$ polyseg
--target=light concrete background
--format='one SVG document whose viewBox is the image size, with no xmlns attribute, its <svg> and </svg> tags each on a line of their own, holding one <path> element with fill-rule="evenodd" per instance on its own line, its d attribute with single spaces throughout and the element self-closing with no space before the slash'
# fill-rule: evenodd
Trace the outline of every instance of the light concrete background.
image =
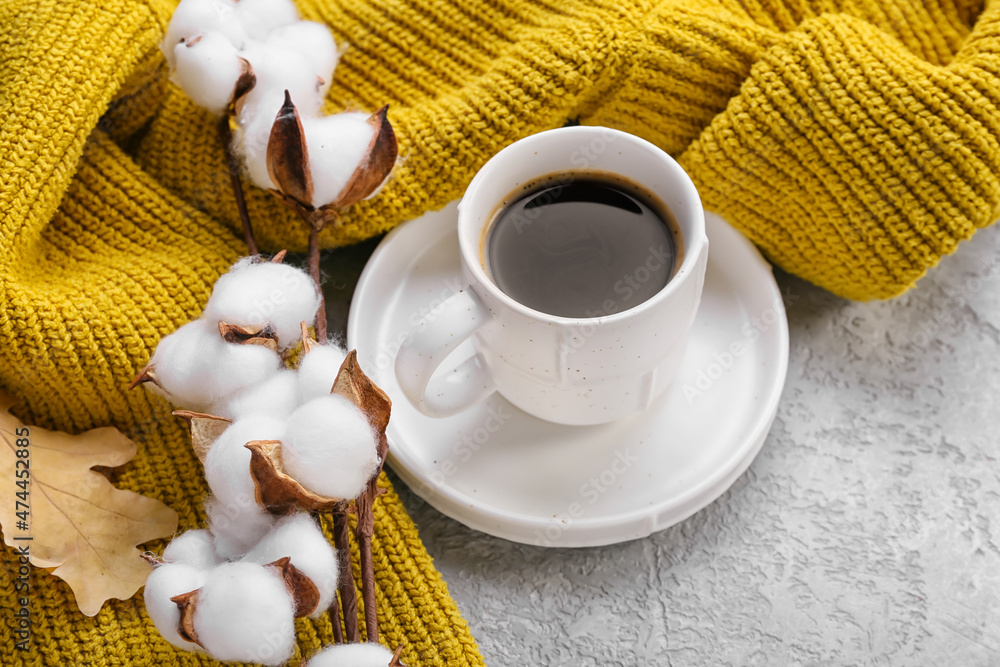
<svg viewBox="0 0 1000 667">
<path fill-rule="evenodd" d="M 807 666 L 864 665 L 982 667 L 1000 665 L 1000 293 L 1000 228 L 986 229 L 931 271 L 911 292 L 891 302 L 846 302 L 794 277 L 777 272 L 789 316 L 791 351 L 787 382 L 773 429 L 753 465 L 721 498 L 683 523 L 641 540 L 602 548 L 550 549 L 515 544 L 471 530 L 437 512 L 396 480 L 396 485 L 473 632 L 489 667 L 536 665 Z M 350 290 L 373 243 L 329 255 L 332 329 L 344 326 Z"/>
</svg>

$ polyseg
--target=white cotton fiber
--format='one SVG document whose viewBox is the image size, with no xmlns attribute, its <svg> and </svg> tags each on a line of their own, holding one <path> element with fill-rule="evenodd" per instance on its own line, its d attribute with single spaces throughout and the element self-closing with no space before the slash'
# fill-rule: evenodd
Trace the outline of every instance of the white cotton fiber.
<svg viewBox="0 0 1000 667">
<path fill-rule="evenodd" d="M 341 644 L 330 646 L 311 658 L 304 667 L 387 667 L 393 656 L 393 652 L 378 644 L 369 643 L 361 644 Z"/>
<path fill-rule="evenodd" d="M 298 11 L 291 0 L 239 0 L 236 6 L 237 14 L 250 36 L 254 39 L 262 39 L 275 29 L 298 21 L 299 17 Z"/>
<path fill-rule="evenodd" d="M 297 375 L 300 402 L 304 404 L 316 398 L 329 395 L 346 355 L 340 347 L 332 343 L 324 345 L 318 345 L 304 355 L 299 365 Z"/>
<path fill-rule="evenodd" d="M 258 505 L 255 498 L 255 485 L 249 471 L 251 453 L 244 445 L 252 440 L 281 440 L 286 432 L 283 420 L 274 417 L 258 416 L 238 420 L 228 427 L 211 446 L 204 462 L 205 478 L 214 495 L 205 505 L 209 518 L 209 527 L 215 542 L 216 553 L 223 558 L 230 559 L 242 555 L 273 527 L 276 520 Z"/>
<path fill-rule="evenodd" d="M 224 35 L 237 49 L 244 47 L 248 37 L 243 22 L 236 12 L 236 2 L 232 0 L 182 0 L 173 13 L 161 47 L 162 52 L 171 68 L 175 66 L 175 48 L 178 44 L 206 31 L 217 31 Z"/>
<path fill-rule="evenodd" d="M 262 346 L 225 343 L 219 332 L 218 326 L 204 319 L 199 319 L 182 326 L 173 333 L 161 339 L 151 360 L 158 385 L 146 382 L 146 387 L 163 394 L 177 406 L 194 411 L 206 411 L 213 404 L 250 386 L 263 381 L 278 371 L 281 361 L 274 351 Z"/>
<path fill-rule="evenodd" d="M 320 597 L 316 610 L 310 615 L 317 618 L 328 608 L 334 598 L 338 581 L 338 564 L 334 548 L 330 544 L 313 518 L 305 513 L 297 513 L 284 518 L 242 558 L 242 562 L 251 562 L 261 564 L 271 563 L 283 557 L 290 557 L 292 565 L 300 571 L 314 583 L 319 591 Z"/>
<path fill-rule="evenodd" d="M 224 35 L 216 31 L 208 31 L 176 45 L 175 50 L 175 67 L 171 78 L 196 104 L 217 114 L 225 112 L 233 97 L 236 85 L 243 71 L 243 66 L 237 50 Z"/>
<path fill-rule="evenodd" d="M 254 118 L 262 117 L 270 126 L 284 101 L 284 91 L 287 90 L 301 117 L 316 116 L 323 101 L 318 93 L 320 82 L 311 59 L 300 51 L 267 42 L 252 42 L 240 53 L 253 67 L 256 78 L 256 86 L 248 94 L 239 115 L 240 124 L 246 124 Z"/>
<path fill-rule="evenodd" d="M 252 416 L 270 416 L 282 418 L 290 415 L 300 405 L 297 373 L 289 370 L 281 370 L 264 382 L 250 387 L 213 407 L 212 414 L 235 420 Z"/>
<path fill-rule="evenodd" d="M 225 503 L 211 496 L 205 503 L 205 509 L 209 519 L 209 528 L 213 537 L 217 554 L 221 559 L 231 560 L 240 558 L 274 527 L 277 519 L 266 512 L 254 502 L 235 502 Z"/>
<path fill-rule="evenodd" d="M 252 416 L 235 421 L 219 436 L 209 449 L 204 462 L 204 471 L 206 480 L 216 498 L 225 505 L 236 506 L 255 505 L 255 485 L 250 473 L 251 452 L 245 447 L 246 443 L 256 440 L 283 440 L 286 434 L 286 425 L 283 419 L 266 416 Z"/>
<path fill-rule="evenodd" d="M 313 72 L 324 81 L 319 93 L 320 99 L 324 99 L 332 81 L 334 71 L 338 62 L 340 53 L 332 34 L 326 25 L 310 21 L 300 21 L 272 30 L 266 38 L 267 43 L 297 51 L 307 57 L 312 64 Z"/>
<path fill-rule="evenodd" d="M 287 348 L 301 339 L 301 322 L 313 323 L 320 303 L 320 295 L 310 276 L 305 271 L 284 263 L 262 262 L 249 262 L 243 259 L 217 281 L 202 317 L 215 322 L 221 321 L 242 326 L 272 325 L 281 348 Z"/>
<path fill-rule="evenodd" d="M 214 541 L 210 531 L 203 529 L 187 531 L 172 540 L 165 549 L 161 558 L 168 563 L 179 563 L 202 569 L 209 569 L 219 564 L 221 560 L 216 553 Z"/>
<path fill-rule="evenodd" d="M 375 130 L 368 122 L 368 113 L 346 112 L 323 117 L 302 120 L 309 158 L 309 164 L 313 182 L 313 207 L 319 207 L 335 201 L 367 154 Z"/>
<path fill-rule="evenodd" d="M 200 588 L 208 575 L 204 569 L 180 563 L 166 563 L 155 568 L 148 577 L 145 585 L 144 598 L 147 613 L 160 634 L 173 645 L 184 650 L 202 652 L 201 647 L 180 637 L 177 631 L 179 626 L 180 610 L 171 598 Z"/>
<path fill-rule="evenodd" d="M 274 121 L 283 104 L 287 90 L 300 118 L 313 117 L 319 113 L 325 92 L 309 58 L 297 51 L 270 43 L 252 42 L 240 53 L 252 66 L 257 83 L 241 100 L 237 117 L 239 130 L 235 133 L 232 149 L 241 157 L 252 182 L 262 189 L 276 189 L 267 169 L 267 146 Z"/>
<path fill-rule="evenodd" d="M 194 629 L 200 642 L 213 657 L 222 661 L 242 661 L 268 665 L 279 665 L 291 657 L 295 647 L 294 602 L 277 569 L 248 563 L 230 563 L 218 566 L 206 580 L 199 594 L 197 606 L 193 616 Z"/>
<path fill-rule="evenodd" d="M 257 187 L 268 191 L 278 189 L 268 173 L 266 152 L 273 120 L 268 121 L 262 116 L 239 114 L 239 121 L 233 131 L 233 138 L 230 148 L 239 158 L 251 183 Z M 259 122 L 250 122 L 257 118 Z M 244 103 L 243 110 L 247 108 Z"/>
<path fill-rule="evenodd" d="M 358 496 L 374 473 L 379 463 L 375 435 L 366 417 L 353 403 L 338 395 L 329 395 L 312 400 L 295 411 L 288 420 L 288 429 L 282 445 L 282 455 L 285 471 L 307 489 L 328 497 L 351 499 Z"/>
</svg>

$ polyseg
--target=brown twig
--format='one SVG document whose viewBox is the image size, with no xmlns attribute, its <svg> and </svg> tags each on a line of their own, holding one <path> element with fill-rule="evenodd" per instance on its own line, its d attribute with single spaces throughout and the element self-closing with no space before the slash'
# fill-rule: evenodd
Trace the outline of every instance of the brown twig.
<svg viewBox="0 0 1000 667">
<path fill-rule="evenodd" d="M 309 220 L 308 264 L 309 272 L 320 294 L 320 304 L 317 312 L 315 326 L 317 339 L 321 344 L 325 344 L 327 339 L 327 323 L 325 301 L 321 287 L 319 235 L 324 226 L 321 221 Z"/>
<path fill-rule="evenodd" d="M 360 565 L 362 580 L 362 595 L 365 617 L 366 640 L 371 643 L 378 643 L 379 637 L 372 544 L 374 522 L 373 509 L 373 502 L 374 496 L 370 491 L 371 483 L 357 500 L 358 519 L 356 534 L 360 555 Z"/>
<path fill-rule="evenodd" d="M 231 185 L 239 213 L 249 255 L 255 255 L 259 253 L 259 249 L 256 243 L 241 183 L 239 161 L 232 151 L 232 134 L 230 126 L 230 119 L 229 115 L 224 115 L 219 122 L 218 128 L 224 147 L 226 163 L 230 178 Z"/>
<path fill-rule="evenodd" d="M 340 613 L 339 603 L 336 594 L 329 609 L 329 614 L 333 632 L 334 643 L 340 644 L 344 644 L 343 628 Z"/>
<path fill-rule="evenodd" d="M 374 500 L 382 494 L 377 484 L 388 450 L 387 436 L 382 428 L 378 445 L 378 454 L 380 465 L 357 500 L 358 520 L 356 530 L 356 536 L 359 544 L 363 599 L 365 612 L 367 642 L 378 643 L 379 637 L 374 566 L 372 554 L 372 540 L 374 533 Z"/>
<path fill-rule="evenodd" d="M 391 660 L 388 667 L 406 667 L 401 661 L 401 656 L 403 648 L 403 644 L 399 644 L 395 650 Z"/>
<path fill-rule="evenodd" d="M 346 511 L 339 511 L 333 513 L 334 529 L 334 540 L 338 555 L 341 576 L 339 586 L 341 609 L 345 632 L 344 640 L 349 643 L 357 643 L 360 639 L 358 620 L 357 595 L 350 560 L 350 532 L 348 515 Z"/>
</svg>

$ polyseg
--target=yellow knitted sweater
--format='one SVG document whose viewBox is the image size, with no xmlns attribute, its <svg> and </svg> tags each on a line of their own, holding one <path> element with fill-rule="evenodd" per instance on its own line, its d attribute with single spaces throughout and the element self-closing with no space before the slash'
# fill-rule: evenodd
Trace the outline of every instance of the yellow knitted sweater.
<svg viewBox="0 0 1000 667">
<path fill-rule="evenodd" d="M 573 121 L 611 126 L 644 136 L 678 157 L 697 183 L 707 207 L 724 215 L 781 267 L 842 295 L 860 299 L 891 297 L 907 289 L 944 254 L 997 217 L 1000 197 L 1000 1 L 964 0 L 526 0 L 299 0 L 304 17 L 329 24 L 346 48 L 328 99 L 328 109 L 390 107 L 403 161 L 380 196 L 353 209 L 323 240 L 329 247 L 366 238 L 459 197 L 476 170 L 501 147 L 525 135 Z M 243 250 L 215 123 L 169 83 L 157 46 L 174 5 L 170 0 L 0 0 L 0 387 L 24 400 L 20 416 L 30 423 L 71 431 L 114 424 L 138 440 L 140 454 L 118 475 L 118 485 L 161 500 L 179 512 L 184 530 L 203 522 L 204 482 L 184 432 L 164 402 L 125 387 L 161 337 L 200 313 L 215 279 Z M 410 665 L 481 665 L 474 643 L 395 494 L 379 500 L 375 549 L 384 642 L 408 644 L 404 659 Z M 108 603 L 94 620 L 78 614 L 65 584 L 37 575 L 33 594 L 34 652 L 12 658 L 33 665 L 211 665 L 211 660 L 173 651 L 148 624 L 140 599 Z M 305 248 L 305 227 L 271 196 L 252 190 L 249 207 L 264 249 Z M 306 655 L 331 639 L 328 619 L 299 624 L 300 645 Z M 15 559 L 0 557 L 0 609 L 14 608 Z M 0 651 L 13 644 L 9 623 L 0 623 Z"/>
</svg>

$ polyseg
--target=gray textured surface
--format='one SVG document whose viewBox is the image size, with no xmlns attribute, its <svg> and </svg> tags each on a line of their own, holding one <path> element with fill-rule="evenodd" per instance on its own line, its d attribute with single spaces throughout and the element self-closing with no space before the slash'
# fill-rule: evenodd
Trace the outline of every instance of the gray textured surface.
<svg viewBox="0 0 1000 667">
<path fill-rule="evenodd" d="M 603 548 L 554 550 L 515 544 L 472 531 L 444 516 L 397 484 L 430 552 L 473 630 L 489 667 L 532 665 L 770 665 L 905 665 L 1000 666 L 1000 414 L 1000 229 L 991 227 L 963 245 L 908 294 L 890 302 L 858 303 L 842 300 L 793 277 L 780 273 L 790 323 L 791 351 L 787 383 L 772 431 L 751 469 L 720 499 L 681 524 L 642 540 Z M 348 293 L 351 281 L 335 278 Z"/>
</svg>

